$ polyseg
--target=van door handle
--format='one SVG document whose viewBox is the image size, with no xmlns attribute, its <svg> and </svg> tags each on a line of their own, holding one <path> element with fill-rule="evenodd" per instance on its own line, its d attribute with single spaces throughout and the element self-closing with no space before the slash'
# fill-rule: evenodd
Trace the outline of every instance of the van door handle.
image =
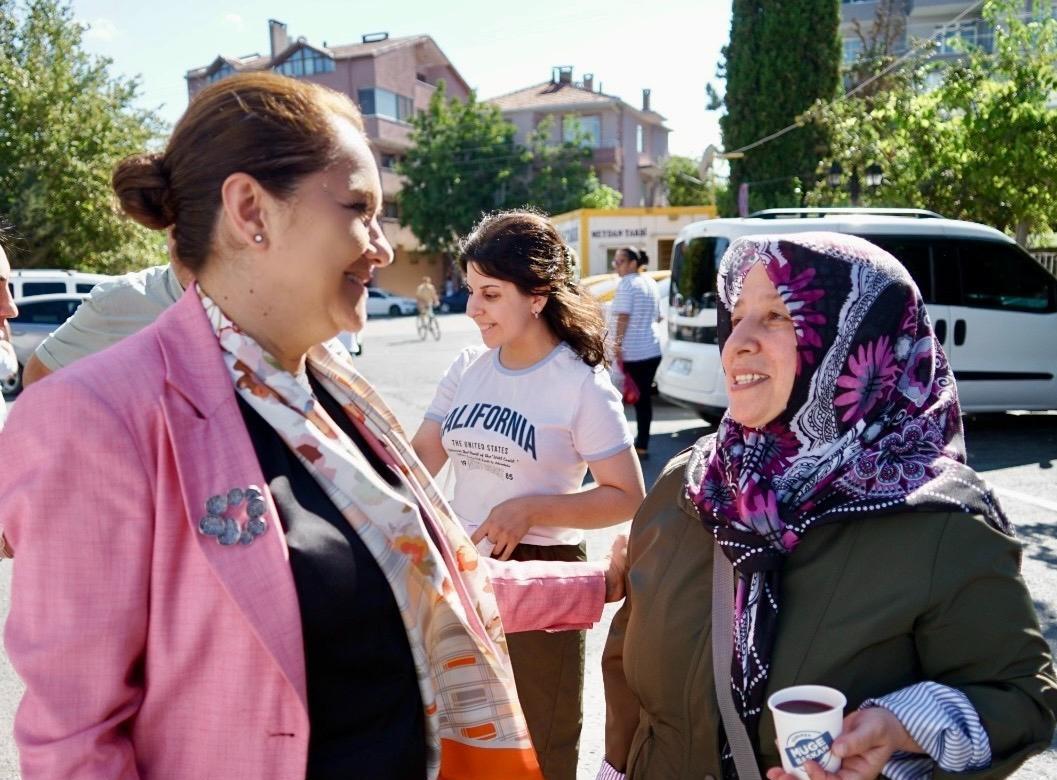
<svg viewBox="0 0 1057 780">
<path fill-rule="evenodd" d="M 937 341 L 942 345 L 945 341 L 946 333 L 946 321 L 943 319 L 937 319 L 934 328 Z"/>
<path fill-rule="evenodd" d="M 954 330 L 954 343 L 956 346 L 960 346 L 964 344 L 966 336 L 966 321 L 962 319 L 958 319 L 955 323 Z"/>
</svg>

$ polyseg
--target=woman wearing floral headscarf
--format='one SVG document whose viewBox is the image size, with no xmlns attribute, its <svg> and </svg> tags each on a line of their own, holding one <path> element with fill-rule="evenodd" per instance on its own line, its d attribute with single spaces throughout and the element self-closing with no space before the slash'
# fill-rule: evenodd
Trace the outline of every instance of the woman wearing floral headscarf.
<svg viewBox="0 0 1057 780">
<path fill-rule="evenodd" d="M 956 386 L 913 281 L 896 259 L 862 239 L 825 233 L 740 238 L 725 254 L 719 273 L 719 335 L 730 406 L 717 431 L 671 462 L 635 517 L 631 538 L 627 601 L 613 622 L 604 660 L 608 714 L 605 777 L 664 778 L 739 777 L 718 708 L 712 659 L 713 550 L 734 569 L 733 625 L 715 625 L 715 641 L 733 650 L 729 673 L 733 728 L 744 726 L 753 753 L 743 765 L 784 780 L 766 697 L 793 684 L 823 684 L 843 691 L 851 708 L 832 750 L 844 760 L 838 776 L 808 764 L 811 779 L 944 776 L 1003 777 L 1050 742 L 1057 692 L 1050 656 L 1019 572 L 1021 549 L 993 493 L 966 463 Z"/>
</svg>

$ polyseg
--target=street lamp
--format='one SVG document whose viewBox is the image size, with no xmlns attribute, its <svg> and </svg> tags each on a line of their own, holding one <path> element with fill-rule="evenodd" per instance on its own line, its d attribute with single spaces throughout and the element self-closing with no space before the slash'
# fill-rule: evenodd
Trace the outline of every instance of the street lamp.
<svg viewBox="0 0 1057 780">
<path fill-rule="evenodd" d="M 831 165 L 827 177 L 827 182 L 831 188 L 835 189 L 840 186 L 843 174 L 843 170 L 838 161 L 834 161 Z"/>
<path fill-rule="evenodd" d="M 865 169 L 866 186 L 872 189 L 880 186 L 883 180 L 883 170 L 877 163 L 873 163 Z"/>
<path fill-rule="evenodd" d="M 857 166 L 853 166 L 848 181 L 848 191 L 851 203 L 853 207 L 859 206 L 861 193 L 861 183 Z M 865 184 L 871 191 L 882 185 L 883 177 L 883 169 L 876 163 L 871 163 L 865 170 Z M 842 184 L 843 170 L 839 162 L 835 161 L 831 165 L 825 179 L 831 188 L 836 189 Z"/>
</svg>

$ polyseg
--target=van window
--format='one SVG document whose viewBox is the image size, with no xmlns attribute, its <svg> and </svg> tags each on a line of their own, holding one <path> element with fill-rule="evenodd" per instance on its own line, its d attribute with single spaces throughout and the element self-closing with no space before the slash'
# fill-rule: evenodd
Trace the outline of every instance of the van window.
<svg viewBox="0 0 1057 780">
<path fill-rule="evenodd" d="M 25 324 L 40 324 L 57 326 L 62 324 L 70 317 L 80 304 L 79 298 L 69 300 L 25 301 L 19 308 L 19 315 L 10 321 Z"/>
<path fill-rule="evenodd" d="M 61 293 L 67 292 L 66 283 L 61 281 L 59 282 L 24 282 L 22 286 L 22 297 L 50 294 Z"/>
<path fill-rule="evenodd" d="M 1026 312 L 1049 313 L 1057 311 L 1057 281 L 1033 259 L 1017 246 L 1000 242 L 980 240 L 957 239 L 961 280 L 961 306 Z"/>
<path fill-rule="evenodd" d="M 861 237 L 880 247 L 891 254 L 905 266 L 916 283 L 926 304 L 936 302 L 935 289 L 930 258 L 930 250 L 936 242 L 936 238 L 915 238 L 899 235 L 862 235 Z"/>
<path fill-rule="evenodd" d="M 669 302 L 677 314 L 691 316 L 703 308 L 715 308 L 717 304 L 716 287 L 716 278 L 720 259 L 729 245 L 729 240 L 722 237 L 700 237 L 674 246 Z"/>
<path fill-rule="evenodd" d="M 81 293 L 90 293 L 96 285 L 95 283 L 77 283 L 75 287 L 76 287 L 76 292 Z"/>
</svg>

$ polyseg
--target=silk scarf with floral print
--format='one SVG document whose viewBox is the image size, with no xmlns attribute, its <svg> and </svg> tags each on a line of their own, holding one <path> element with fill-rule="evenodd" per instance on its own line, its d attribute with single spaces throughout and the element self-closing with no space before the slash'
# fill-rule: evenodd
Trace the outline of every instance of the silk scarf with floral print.
<svg viewBox="0 0 1057 780">
<path fill-rule="evenodd" d="M 780 573 L 785 560 L 805 533 L 815 526 L 904 511 L 950 511 L 979 514 L 1003 532 L 1013 533 L 992 492 L 966 463 L 957 391 L 947 359 L 934 335 L 921 295 L 906 269 L 888 253 L 863 239 L 830 232 L 740 238 L 727 249 L 718 272 L 718 330 L 720 351 L 731 331 L 731 314 L 749 269 L 761 263 L 793 318 L 797 348 L 797 373 L 786 410 L 759 429 L 744 427 L 725 414 L 716 433 L 697 442 L 687 468 L 687 492 L 738 574 L 734 608 L 732 680 L 735 702 L 751 737 L 756 740 L 781 602 Z"/>
<path fill-rule="evenodd" d="M 306 366 L 399 476 L 399 489 L 384 480 L 310 392 L 306 377 L 299 378 L 278 366 L 273 357 L 223 314 L 219 307 L 198 287 L 199 295 L 238 393 L 273 427 L 356 531 L 384 573 L 398 605 L 413 656 L 427 724 L 428 777 L 446 780 L 478 778 L 498 769 L 503 777 L 538 780 L 542 778 L 519 703 L 500 617 L 493 591 L 475 548 L 407 442 L 394 415 L 346 359 L 320 344 L 307 353 Z"/>
</svg>

